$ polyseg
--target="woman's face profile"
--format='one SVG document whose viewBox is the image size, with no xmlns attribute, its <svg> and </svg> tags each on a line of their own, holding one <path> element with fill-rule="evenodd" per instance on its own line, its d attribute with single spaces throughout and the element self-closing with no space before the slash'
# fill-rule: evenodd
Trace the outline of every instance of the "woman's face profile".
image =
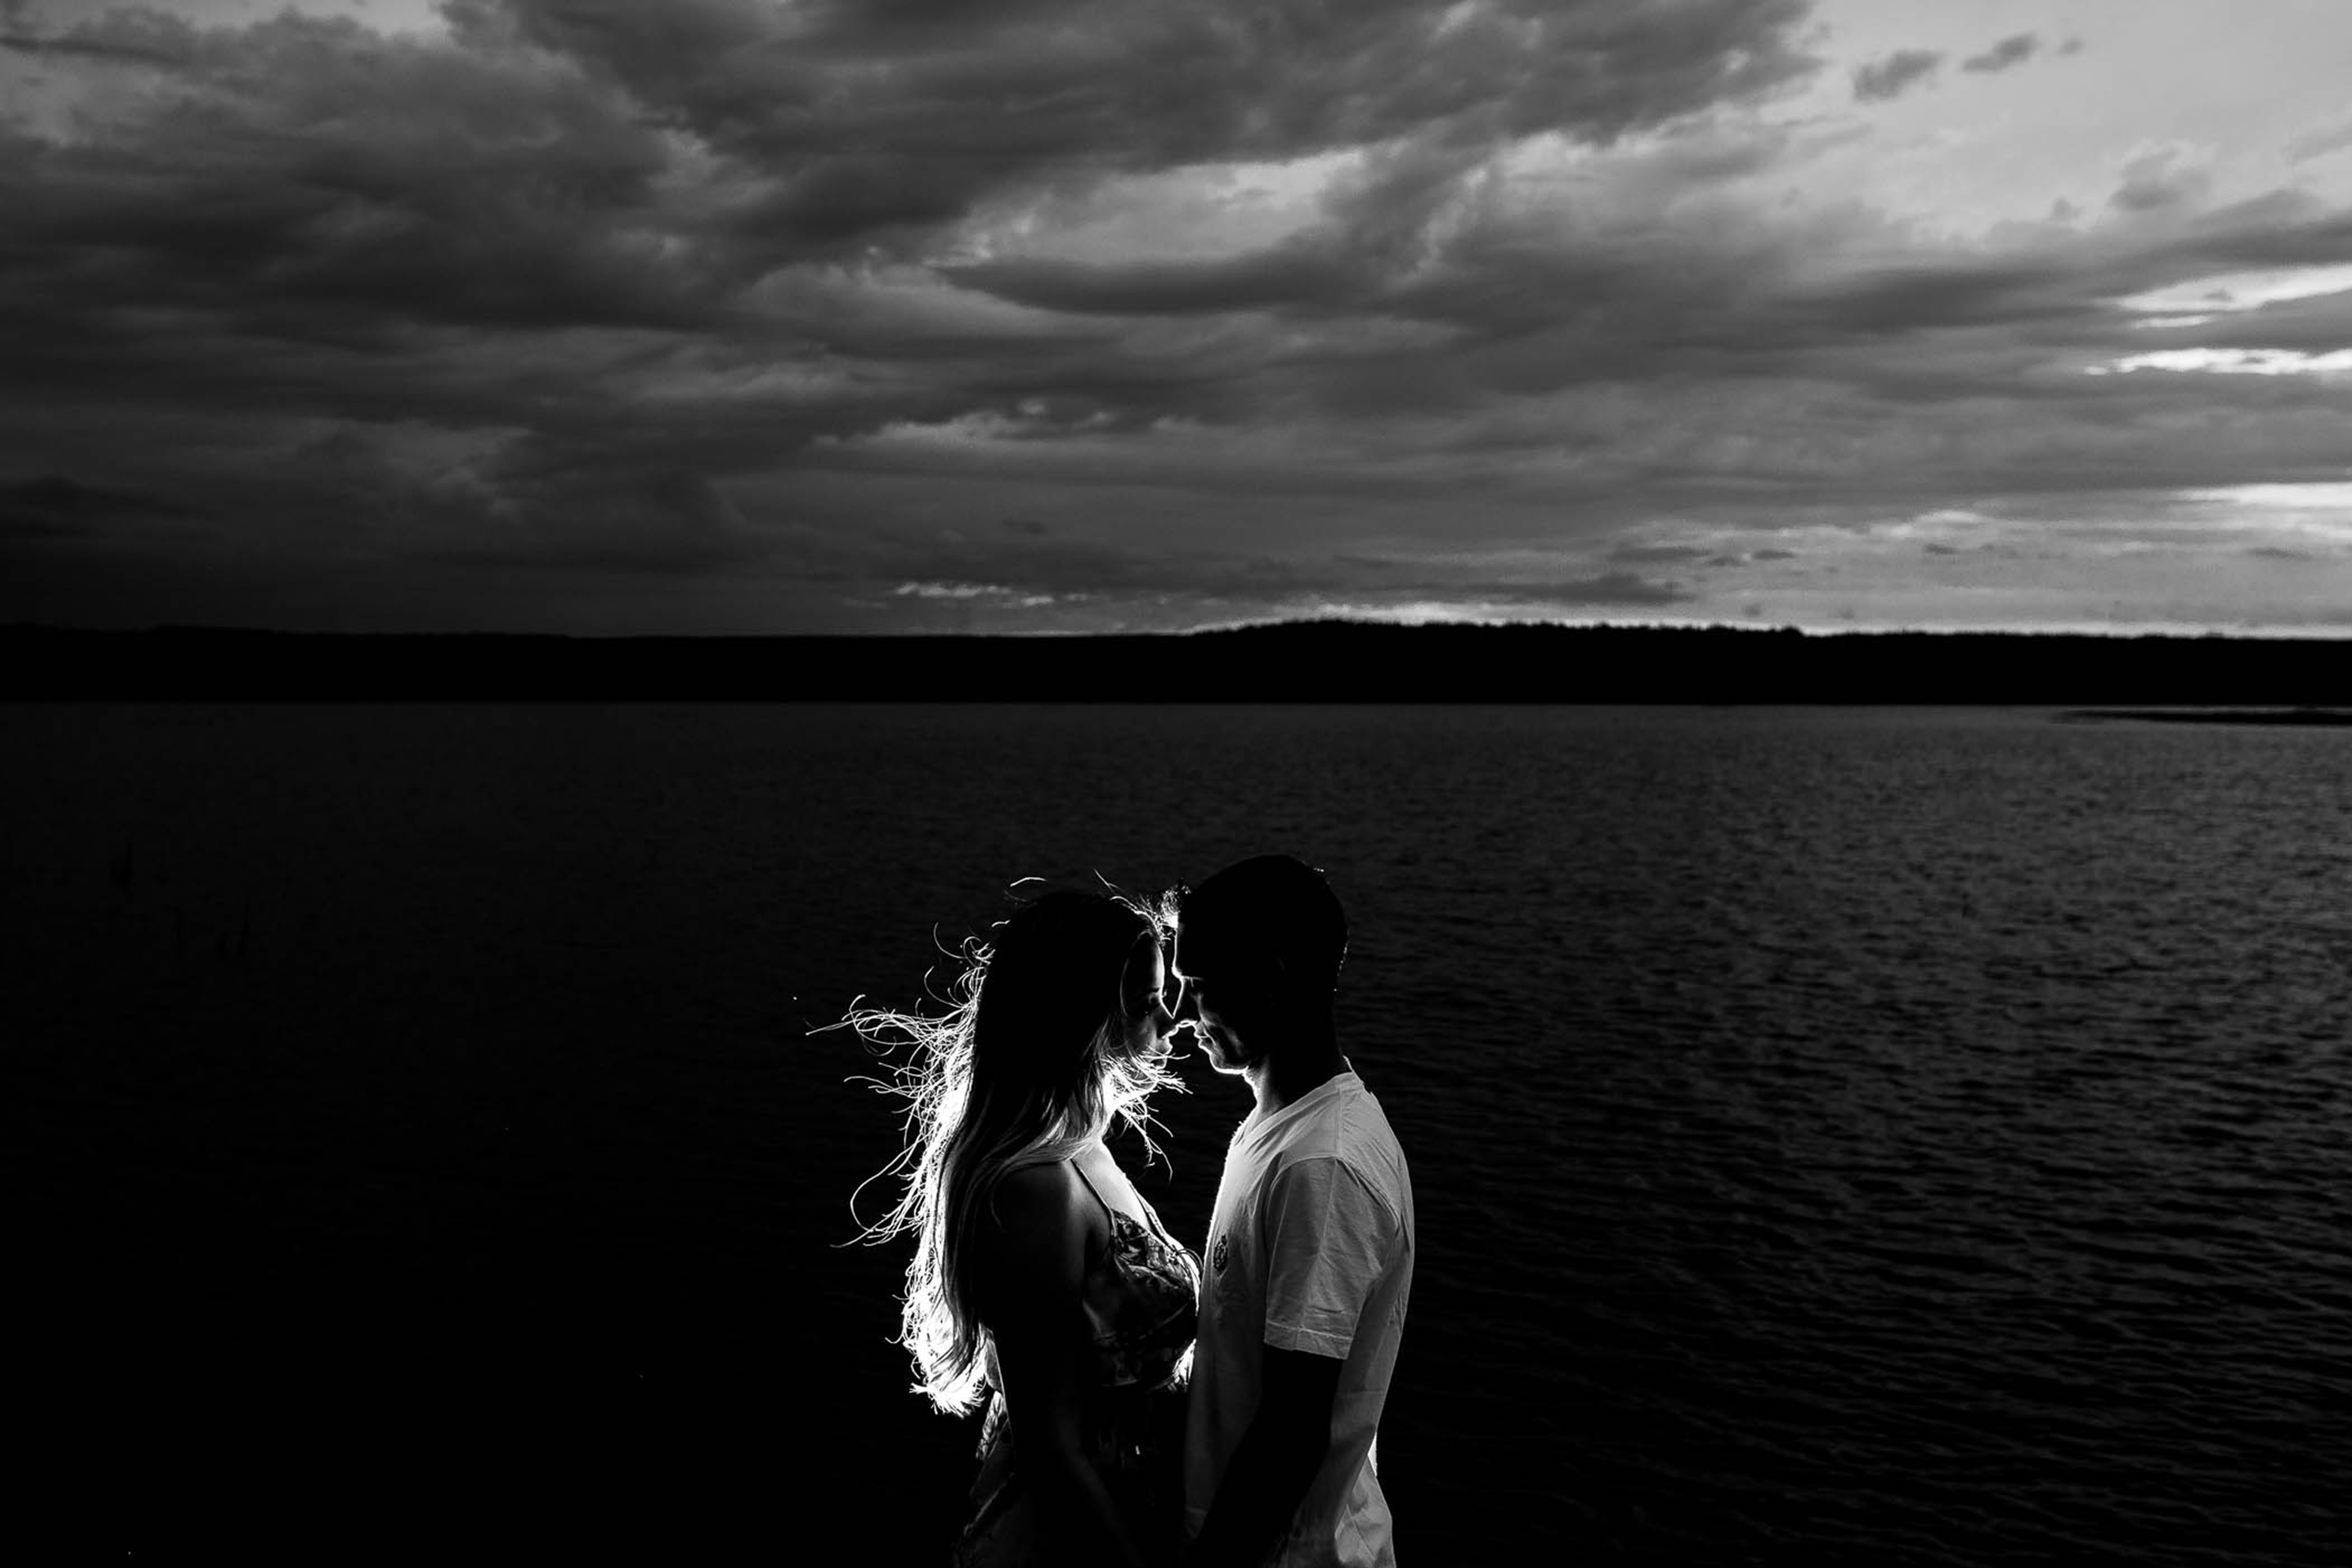
<svg viewBox="0 0 2352 1568">
<path fill-rule="evenodd" d="M 1167 1038 L 1175 1025 L 1175 1016 L 1169 1005 L 1169 979 L 1165 959 L 1156 940 L 1139 947 L 1121 990 L 1122 1010 L 1126 1025 L 1126 1044 L 1130 1055 L 1140 1058 L 1163 1054 L 1168 1048 Z"/>
</svg>

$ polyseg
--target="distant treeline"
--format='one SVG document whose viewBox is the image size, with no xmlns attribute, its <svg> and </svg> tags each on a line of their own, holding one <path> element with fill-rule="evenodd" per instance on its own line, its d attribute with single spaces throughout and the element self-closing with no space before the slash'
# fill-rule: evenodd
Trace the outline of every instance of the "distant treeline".
<svg viewBox="0 0 2352 1568">
<path fill-rule="evenodd" d="M 498 635 L 432 636 L 320 635 L 194 629 L 99 632 L 22 626 L 0 629 L 5 695 L 15 700 L 436 700 L 1300 701 L 1646 703 L 2003 703 L 2045 705 L 2352 707 L 2352 640 L 1959 633 L 1807 633 L 1733 627 L 1391 626 L 1316 621 L 1185 635 L 1026 637 L 997 637 L 573 638 Z"/>
</svg>

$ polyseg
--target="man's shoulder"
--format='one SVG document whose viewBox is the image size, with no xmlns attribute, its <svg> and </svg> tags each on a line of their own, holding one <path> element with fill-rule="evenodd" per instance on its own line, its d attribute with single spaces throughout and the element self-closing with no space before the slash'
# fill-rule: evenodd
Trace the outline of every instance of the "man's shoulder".
<svg viewBox="0 0 2352 1568">
<path fill-rule="evenodd" d="M 1276 1124 L 1237 1137 L 1227 1150 L 1225 1167 L 1229 1179 L 1237 1178 L 1246 1184 L 1264 1184 L 1300 1163 L 1326 1159 L 1348 1165 L 1402 1169 L 1402 1152 L 1378 1101 L 1351 1076 L 1349 1084 L 1318 1089 L 1310 1102 L 1297 1105 Z"/>
<path fill-rule="evenodd" d="M 1377 1099 L 1368 1090 L 1359 1090 L 1344 1099 L 1339 1106 L 1331 1152 L 1334 1162 L 1370 1193 L 1391 1220 L 1410 1226 L 1409 1216 L 1413 1206 L 1410 1172 L 1403 1152 Z"/>
<path fill-rule="evenodd" d="M 1347 1163 L 1376 1173 L 1381 1179 L 1405 1180 L 1407 1168 L 1403 1150 L 1378 1099 L 1369 1090 L 1360 1087 L 1335 1100 L 1332 1110 L 1330 1143 L 1333 1154 Z"/>
<path fill-rule="evenodd" d="M 1391 1142 L 1385 1149 L 1361 1139 L 1332 1140 L 1328 1143 L 1292 1146 L 1268 1163 L 1258 1178 L 1257 1188 L 1270 1197 L 1287 1193 L 1294 1203 L 1300 1193 L 1328 1193 L 1340 1198 L 1349 1192 L 1363 1194 L 1387 1223 L 1402 1222 L 1412 1207 L 1409 1175 Z"/>
<path fill-rule="evenodd" d="M 1336 1113 L 1353 1137 L 1395 1148 L 1400 1146 L 1379 1097 L 1359 1083 L 1337 1100 Z"/>
<path fill-rule="evenodd" d="M 1325 1156 L 1348 1161 L 1361 1158 L 1402 1161 L 1401 1147 L 1378 1100 L 1357 1080 L 1318 1097 L 1265 1136 L 1252 1152 L 1273 1167 Z"/>
</svg>

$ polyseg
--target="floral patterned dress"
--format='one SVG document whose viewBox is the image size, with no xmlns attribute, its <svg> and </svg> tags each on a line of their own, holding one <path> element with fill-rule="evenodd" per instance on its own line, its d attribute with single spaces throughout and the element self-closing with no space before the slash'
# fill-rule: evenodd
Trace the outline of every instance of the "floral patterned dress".
<svg viewBox="0 0 2352 1568">
<path fill-rule="evenodd" d="M 1088 1412 L 1089 1455 L 1136 1542 L 1148 1556 L 1173 1561 L 1181 1543 L 1183 1413 L 1196 1322 L 1199 1274 L 1196 1258 L 1168 1236 L 1147 1202 L 1145 1225 L 1107 1204 L 1082 1169 L 1072 1165 L 1108 1216 L 1110 1242 L 1099 1258 L 1090 1260 L 1083 1282 L 1083 1303 L 1094 1334 L 1095 1394 Z M 981 1469 L 971 1494 L 973 1510 L 954 1557 L 958 1568 L 1003 1568 L 1042 1560 L 1043 1542 L 1029 1489 L 1023 1482 L 992 1344 L 988 1352 L 992 1388 L 979 1446 Z"/>
</svg>

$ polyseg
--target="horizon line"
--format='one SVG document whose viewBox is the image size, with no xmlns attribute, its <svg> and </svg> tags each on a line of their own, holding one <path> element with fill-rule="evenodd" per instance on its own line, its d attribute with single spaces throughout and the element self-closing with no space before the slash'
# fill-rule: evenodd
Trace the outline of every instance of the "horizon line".
<svg viewBox="0 0 2352 1568">
<path fill-rule="evenodd" d="M 1887 637 L 2058 637 L 2120 641 L 2163 639 L 2189 641 L 2352 641 L 2352 627 L 2219 627 L 2148 624 L 2135 627 L 1978 626 L 1953 626 L 1858 625 L 1808 626 L 1793 623 L 1759 625 L 1734 622 L 1437 618 L 1403 621 L 1374 616 L 1325 616 L 1218 622 L 1186 627 L 1094 629 L 1031 629 L 908 628 L 883 631 L 659 632 L 592 633 L 477 628 L 462 630 L 313 629 L 194 623 L 153 623 L 142 626 L 91 626 L 16 620 L 0 626 L 0 635 L 53 634 L 101 637 L 192 636 L 443 640 L 495 639 L 593 644 L 672 642 L 982 640 L 1001 642 L 1153 638 L 1176 639 L 1273 630 L 1464 630 L 1588 632 L 1716 633 L 1832 639 Z"/>
</svg>

